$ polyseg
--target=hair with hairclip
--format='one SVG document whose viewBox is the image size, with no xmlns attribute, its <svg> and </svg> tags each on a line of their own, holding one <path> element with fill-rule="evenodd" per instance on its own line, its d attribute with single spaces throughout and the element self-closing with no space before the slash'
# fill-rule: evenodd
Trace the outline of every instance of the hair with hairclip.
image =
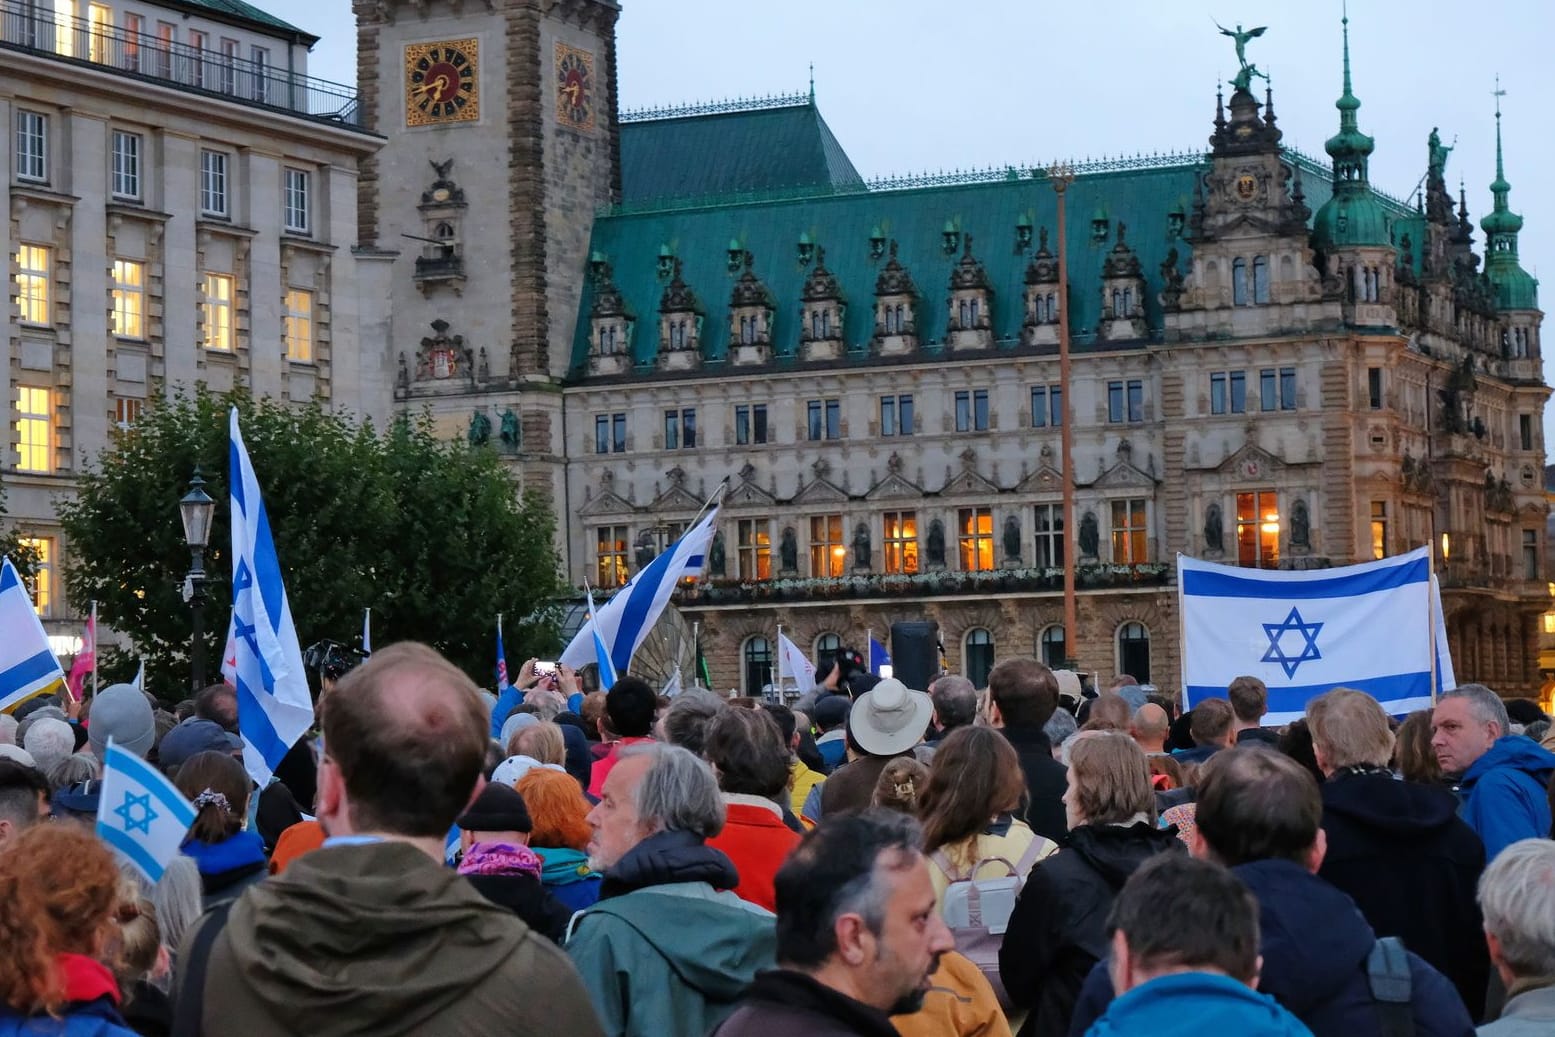
<svg viewBox="0 0 1555 1037">
<path fill-rule="evenodd" d="M 207 787 L 193 799 L 193 806 L 198 810 L 207 805 L 214 805 L 223 812 L 228 814 L 232 812 L 230 802 L 224 794 Z"/>
</svg>

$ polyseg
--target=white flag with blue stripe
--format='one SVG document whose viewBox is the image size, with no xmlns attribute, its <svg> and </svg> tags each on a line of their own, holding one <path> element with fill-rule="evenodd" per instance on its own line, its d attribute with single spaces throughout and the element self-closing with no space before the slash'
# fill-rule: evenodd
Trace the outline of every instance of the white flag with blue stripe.
<svg viewBox="0 0 1555 1037">
<path fill-rule="evenodd" d="M 1437 643 L 1427 547 L 1406 554 L 1360 565 L 1325 570 L 1273 571 L 1239 568 L 1178 556 L 1184 693 L 1188 708 L 1206 698 L 1226 696 L 1229 683 L 1240 674 L 1258 677 L 1268 686 L 1268 711 L 1264 724 L 1283 724 L 1302 717 L 1309 699 L 1341 685 L 1370 693 L 1391 714 L 1400 715 L 1432 704 L 1432 652 L 1446 653 Z"/>
<path fill-rule="evenodd" d="M 66 684 L 66 676 L 48 641 L 47 636 L 24 583 L 9 558 L 5 558 L 0 566 L 0 712 L 7 712 L 33 697 L 63 689 Z"/>
<path fill-rule="evenodd" d="M 230 419 L 230 453 L 229 468 L 234 606 L 232 619 L 235 680 L 246 770 L 260 787 L 265 786 L 288 749 L 313 725 L 314 713 L 300 650 L 271 533 L 257 480 L 240 432 L 237 408 L 233 408 Z"/>
<path fill-rule="evenodd" d="M 593 618 L 584 624 L 559 658 L 560 662 L 577 669 L 597 661 L 595 639 L 607 649 L 616 675 L 627 673 L 633 656 L 667 605 L 679 579 L 701 575 L 706 552 L 713 537 L 719 508 L 715 504 L 701 520 L 643 568 L 604 605 L 591 611 Z"/>
<path fill-rule="evenodd" d="M 195 809 L 169 779 L 137 756 L 113 744 L 111 739 L 104 758 L 96 831 L 100 838 L 130 861 L 152 885 L 159 881 L 168 863 L 178 854 L 196 814 Z"/>
</svg>

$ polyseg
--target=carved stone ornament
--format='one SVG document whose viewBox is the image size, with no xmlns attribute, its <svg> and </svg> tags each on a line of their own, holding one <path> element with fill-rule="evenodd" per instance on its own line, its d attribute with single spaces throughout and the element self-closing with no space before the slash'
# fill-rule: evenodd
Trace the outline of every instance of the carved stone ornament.
<svg viewBox="0 0 1555 1037">
<path fill-rule="evenodd" d="M 816 266 L 806 280 L 802 290 L 802 301 L 807 302 L 830 301 L 843 299 L 836 276 L 825 267 L 825 249 L 821 246 L 816 246 Z"/>
<path fill-rule="evenodd" d="M 988 290 L 990 286 L 984 265 L 972 255 L 973 234 L 967 233 L 964 237 L 964 251 L 961 259 L 952 271 L 950 283 L 951 290 L 964 290 L 969 289 Z"/>
<path fill-rule="evenodd" d="M 431 322 L 432 336 L 422 337 L 417 353 L 416 380 L 442 380 L 458 377 L 474 378 L 474 364 L 472 350 L 466 346 L 463 335 L 448 335 L 450 323 L 440 318 Z"/>
<path fill-rule="evenodd" d="M 876 296 L 901 295 L 916 296 L 917 292 L 911 274 L 898 260 L 898 242 L 893 238 L 889 244 L 889 257 L 885 266 L 877 277 L 875 292 Z"/>
</svg>

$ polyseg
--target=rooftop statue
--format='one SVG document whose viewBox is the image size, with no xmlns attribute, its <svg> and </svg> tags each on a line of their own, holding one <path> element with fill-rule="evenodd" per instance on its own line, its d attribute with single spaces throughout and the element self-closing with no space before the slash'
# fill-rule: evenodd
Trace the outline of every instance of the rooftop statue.
<svg viewBox="0 0 1555 1037">
<path fill-rule="evenodd" d="M 1231 83 L 1236 91 L 1248 91 L 1254 77 L 1269 78 L 1266 74 L 1257 69 L 1255 65 L 1248 62 L 1245 55 L 1245 45 L 1252 39 L 1264 34 L 1267 27 L 1258 27 L 1244 31 L 1240 23 L 1232 30 L 1227 29 L 1215 22 L 1217 27 L 1222 35 L 1228 36 L 1234 40 L 1236 53 L 1240 68 L 1238 73 Z"/>
</svg>

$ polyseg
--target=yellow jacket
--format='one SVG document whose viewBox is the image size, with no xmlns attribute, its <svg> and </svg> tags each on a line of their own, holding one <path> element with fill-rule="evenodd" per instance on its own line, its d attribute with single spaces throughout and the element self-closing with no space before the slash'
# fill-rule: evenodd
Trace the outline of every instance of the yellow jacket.
<svg viewBox="0 0 1555 1037">
<path fill-rule="evenodd" d="M 795 759 L 790 765 L 791 781 L 791 808 L 794 815 L 802 818 L 803 807 L 813 787 L 824 781 L 827 776 L 811 769 L 801 761 Z"/>
<path fill-rule="evenodd" d="M 923 1008 L 913 1014 L 892 1016 L 891 1020 L 902 1037 L 1011 1037 L 1011 1028 L 988 981 L 970 960 L 954 951 L 942 955 L 937 971 L 931 975 L 932 987 L 925 997 Z"/>
<path fill-rule="evenodd" d="M 966 843 L 941 848 L 946 858 L 966 867 L 980 860 L 997 857 L 1005 859 L 1018 868 L 1035 843 L 1037 847 L 1030 860 L 1032 865 L 1057 851 L 1057 846 L 1052 841 L 1037 835 L 1022 821 L 1013 819 L 1008 830 L 1002 835 L 981 834 Z M 931 853 L 929 866 L 938 906 L 943 907 L 945 892 L 951 880 Z M 1008 874 L 1008 870 L 998 863 L 989 863 L 978 870 L 974 878 L 995 878 Z M 1029 867 L 1019 876 L 1023 880 L 1029 872 Z M 958 874 L 956 879 L 966 879 L 968 875 Z"/>
</svg>

